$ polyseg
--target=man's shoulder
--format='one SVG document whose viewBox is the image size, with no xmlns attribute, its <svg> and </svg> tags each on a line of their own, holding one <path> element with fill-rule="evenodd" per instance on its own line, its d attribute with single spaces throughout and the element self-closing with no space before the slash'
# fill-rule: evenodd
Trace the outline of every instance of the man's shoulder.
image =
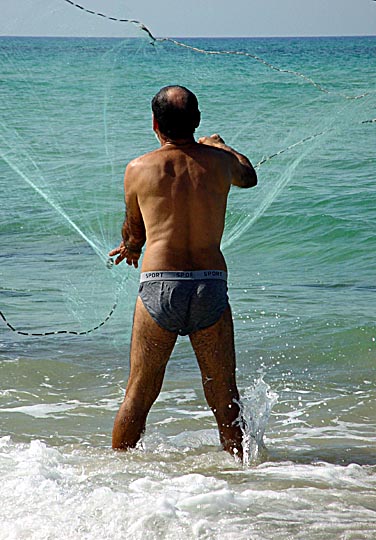
<svg viewBox="0 0 376 540">
<path fill-rule="evenodd" d="M 216 159 L 220 161 L 226 161 L 226 160 L 230 162 L 236 161 L 235 157 L 232 153 L 225 149 L 220 147 L 207 145 L 205 144 L 200 144 L 201 150 L 206 154 L 212 159 Z"/>
<path fill-rule="evenodd" d="M 146 166 L 151 165 L 159 160 L 158 156 L 160 149 L 155 149 L 140 156 L 130 161 L 127 166 L 128 172 L 137 171 Z"/>
<path fill-rule="evenodd" d="M 155 169 L 159 161 L 156 154 L 159 150 L 154 150 L 144 154 L 130 161 L 126 167 L 124 181 L 125 190 L 129 192 L 134 191 L 139 192 L 143 190 L 145 186 L 145 178 L 151 179 L 156 173 Z"/>
</svg>

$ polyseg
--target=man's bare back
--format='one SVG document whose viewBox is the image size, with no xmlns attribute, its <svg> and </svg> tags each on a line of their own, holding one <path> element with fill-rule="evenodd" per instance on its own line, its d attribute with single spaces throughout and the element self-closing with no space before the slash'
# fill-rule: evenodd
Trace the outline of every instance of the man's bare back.
<svg viewBox="0 0 376 540">
<path fill-rule="evenodd" d="M 231 184 L 244 188 L 256 185 L 257 177 L 248 159 L 226 145 L 218 135 L 203 138 L 195 142 L 192 131 L 173 138 L 165 134 L 154 114 L 153 127 L 161 143 L 161 147 L 132 161 L 127 167 L 124 182 L 126 198 L 126 218 L 122 230 L 123 242 L 110 255 L 117 255 L 116 265 L 126 258 L 127 263 L 137 267 L 142 247 L 147 242 L 142 264 L 142 276 L 155 275 L 159 272 L 172 279 L 177 276 L 171 272 L 189 272 L 200 287 L 210 287 L 206 280 L 201 284 L 202 271 L 218 271 L 226 275 L 227 267 L 220 246 L 224 227 L 227 199 Z M 178 335 L 173 326 L 154 315 L 153 301 L 149 309 L 147 296 L 140 293 L 136 306 L 132 337 L 131 358 L 131 371 L 123 404 L 115 421 L 113 436 L 113 447 L 123 449 L 136 444 L 144 428 L 147 414 L 160 390 L 166 365 Z M 235 404 L 239 398 L 235 381 L 235 356 L 231 312 L 226 299 L 219 299 L 218 314 L 213 322 L 203 323 L 192 331 L 187 329 L 201 369 L 203 381 L 214 380 L 204 386 L 206 397 L 217 419 L 222 444 L 225 449 L 241 456 L 241 427 L 234 424 L 240 408 Z M 179 87 L 169 87 L 166 93 L 167 107 L 175 107 L 178 116 L 186 105 L 186 89 Z M 222 291 L 224 286 L 223 281 L 213 285 Z M 187 112 L 187 125 L 190 120 Z M 165 119 L 160 115 L 161 123 Z"/>
<path fill-rule="evenodd" d="M 227 199 L 236 158 L 227 152 L 207 145 L 192 142 L 181 146 L 171 143 L 167 143 L 159 149 L 135 160 L 128 166 L 125 179 L 128 215 L 130 218 L 136 198 L 141 211 L 146 230 L 147 244 L 143 260 L 142 270 L 147 271 L 159 269 L 172 270 L 188 270 L 217 268 L 226 271 L 226 264 L 220 249 L 220 243 L 223 232 Z M 130 242 L 137 243 L 140 239 L 130 237 Z"/>
</svg>

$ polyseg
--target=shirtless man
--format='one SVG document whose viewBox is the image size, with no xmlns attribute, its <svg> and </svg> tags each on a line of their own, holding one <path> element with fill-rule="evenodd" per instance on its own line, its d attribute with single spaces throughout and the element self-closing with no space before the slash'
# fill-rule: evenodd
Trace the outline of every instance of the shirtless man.
<svg viewBox="0 0 376 540">
<path fill-rule="evenodd" d="M 249 188 L 257 185 L 257 177 L 253 167 L 246 157 L 226 145 L 219 135 L 194 140 L 194 132 L 200 121 L 200 113 L 195 95 L 184 87 L 170 86 L 161 89 L 152 101 L 153 129 L 161 143 L 161 147 L 130 162 L 126 169 L 124 182 L 126 213 L 120 246 L 110 252 L 110 256 L 116 256 L 115 265 L 124 260 L 137 268 L 143 245 L 147 242 L 142 264 L 141 283 L 135 309 L 130 352 L 130 373 L 124 400 L 116 417 L 113 430 L 112 445 L 114 449 L 124 450 L 137 444 L 144 430 L 148 412 L 160 392 L 166 367 L 178 335 L 189 335 L 201 372 L 205 397 L 216 418 L 223 449 L 242 458 L 242 431 L 239 422 L 239 396 L 235 378 L 235 355 L 232 317 L 227 295 L 227 268 L 220 246 L 224 225 L 227 199 L 231 184 L 243 188 Z"/>
</svg>

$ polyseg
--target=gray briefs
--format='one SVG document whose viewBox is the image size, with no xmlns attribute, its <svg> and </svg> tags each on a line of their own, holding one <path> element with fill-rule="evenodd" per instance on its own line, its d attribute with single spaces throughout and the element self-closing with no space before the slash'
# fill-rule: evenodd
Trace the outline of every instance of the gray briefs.
<svg viewBox="0 0 376 540">
<path fill-rule="evenodd" d="M 209 270 L 199 271 L 178 272 L 172 271 L 144 272 L 141 276 L 139 291 L 139 295 L 146 309 L 157 324 L 166 330 L 183 335 L 188 335 L 194 332 L 211 326 L 218 321 L 228 305 L 227 286 L 227 275 L 225 271 Z"/>
</svg>

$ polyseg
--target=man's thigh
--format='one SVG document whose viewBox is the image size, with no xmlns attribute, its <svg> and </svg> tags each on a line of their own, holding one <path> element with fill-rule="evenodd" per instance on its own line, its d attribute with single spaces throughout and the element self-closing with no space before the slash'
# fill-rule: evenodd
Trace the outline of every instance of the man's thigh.
<svg viewBox="0 0 376 540">
<path fill-rule="evenodd" d="M 235 372 L 236 367 L 233 324 L 230 307 L 227 307 L 220 319 L 215 324 L 208 328 L 195 332 L 190 335 L 190 339 L 196 355 L 199 365 L 201 371 L 204 389 L 208 399 L 212 398 L 218 403 L 224 401 L 227 405 L 233 398 L 238 399 L 238 393 L 236 385 Z M 207 391 L 209 386 L 212 391 Z"/>
<path fill-rule="evenodd" d="M 138 298 L 136 304 L 133 324 L 130 357 L 130 373 L 127 388 L 127 394 L 134 393 L 137 395 L 149 393 L 152 400 L 156 398 L 161 386 L 166 366 L 177 338 L 177 334 L 171 332 L 160 327 L 152 318 L 144 306 L 140 298 Z"/>
</svg>

